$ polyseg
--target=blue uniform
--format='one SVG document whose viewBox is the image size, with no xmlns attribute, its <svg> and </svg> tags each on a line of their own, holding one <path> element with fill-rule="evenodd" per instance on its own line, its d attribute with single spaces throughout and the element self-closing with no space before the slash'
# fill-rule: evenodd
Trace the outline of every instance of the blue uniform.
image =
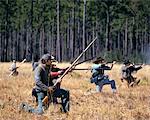
<svg viewBox="0 0 150 120">
<path fill-rule="evenodd" d="M 104 71 L 106 70 L 110 70 L 112 69 L 108 66 L 106 66 L 102 64 L 94 64 L 92 67 L 92 72 L 91 83 L 95 83 L 96 85 L 96 90 L 97 92 L 101 92 L 104 85 L 106 85 L 110 84 L 113 92 L 117 91 L 116 90 L 116 85 L 114 80 L 109 80 L 108 76 L 106 75 L 104 75 Z"/>
</svg>

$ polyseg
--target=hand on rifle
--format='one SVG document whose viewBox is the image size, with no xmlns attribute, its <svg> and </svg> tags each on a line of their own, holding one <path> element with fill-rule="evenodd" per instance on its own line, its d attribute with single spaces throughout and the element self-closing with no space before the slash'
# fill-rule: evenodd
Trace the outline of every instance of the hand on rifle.
<svg viewBox="0 0 150 120">
<path fill-rule="evenodd" d="M 54 91 L 54 87 L 49 87 L 48 90 L 49 93 L 52 93 Z"/>
<path fill-rule="evenodd" d="M 69 68 L 68 66 L 67 68 L 63 69 L 62 70 L 62 74 Z M 68 72 L 72 72 L 70 71 L 72 70 L 68 71 Z"/>
<path fill-rule="evenodd" d="M 111 66 L 111 70 L 112 69 L 114 64 L 116 64 L 116 60 L 115 62 L 114 60 Z"/>
<path fill-rule="evenodd" d="M 64 70 L 61 70 L 57 72 L 59 73 L 57 74 L 62 75 L 64 72 Z"/>
<path fill-rule="evenodd" d="M 46 96 L 45 97 L 42 101 L 42 102 L 45 106 L 49 104 L 49 98 L 50 97 Z M 50 87 L 48 87 L 48 91 L 50 94 L 54 91 L 54 87 L 52 86 Z"/>
<path fill-rule="evenodd" d="M 144 62 L 141 66 L 142 67 L 146 66 L 145 65 Z"/>
<path fill-rule="evenodd" d="M 58 83 L 61 83 L 62 79 L 60 78 L 58 78 L 56 82 L 57 82 L 56 86 Z"/>
<path fill-rule="evenodd" d="M 113 63 L 113 65 L 116 64 L 116 61 L 113 61 L 112 65 Z"/>
</svg>

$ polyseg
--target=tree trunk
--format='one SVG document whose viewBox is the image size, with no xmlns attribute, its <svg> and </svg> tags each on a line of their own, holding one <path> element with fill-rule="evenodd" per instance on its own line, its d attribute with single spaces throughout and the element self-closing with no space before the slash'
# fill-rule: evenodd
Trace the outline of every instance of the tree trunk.
<svg viewBox="0 0 150 120">
<path fill-rule="evenodd" d="M 120 48 L 120 31 L 118 31 L 118 32 L 117 36 L 118 34 L 117 41 L 117 47 L 118 45 L 117 49 L 120 50 L 121 46 Z"/>
<path fill-rule="evenodd" d="M 85 48 L 85 43 L 86 45 L 85 36 L 85 26 L 86 12 L 86 0 L 84 0 L 84 4 L 83 17 L 83 40 L 82 44 L 83 46 L 82 47 L 84 51 Z M 83 55 L 83 60 L 87 59 L 86 58 L 86 54 Z"/>
<path fill-rule="evenodd" d="M 34 17 L 33 12 L 33 2 L 35 1 L 32 0 L 31 3 L 31 30 L 30 43 L 30 60 L 32 60 L 33 62 L 34 57 L 33 59 L 34 55 L 33 52 L 34 54 L 33 47 L 34 43 L 32 42 L 34 42 L 33 37 L 34 32 L 33 27 L 33 15 Z"/>
<path fill-rule="evenodd" d="M 54 19 L 53 20 L 51 32 L 51 54 L 54 56 L 56 56 L 55 47 L 56 43 L 55 45 L 55 41 L 54 28 L 55 28 Z"/>
<path fill-rule="evenodd" d="M 107 13 L 106 26 L 106 36 L 105 49 L 106 52 L 109 51 L 109 37 L 110 27 L 109 23 L 110 25 L 110 21 L 109 10 L 109 6 L 107 6 L 106 15 Z"/>
<path fill-rule="evenodd" d="M 72 16 L 71 21 L 71 32 L 70 30 L 71 34 L 71 40 L 70 44 L 71 52 L 70 50 L 71 55 L 71 59 L 74 59 L 74 48 L 75 36 L 74 38 L 75 30 L 74 32 L 75 28 L 75 14 L 74 7 L 73 7 L 72 12 L 72 14 L 71 18 Z"/>
<path fill-rule="evenodd" d="M 57 53 L 57 60 L 60 61 L 61 60 L 60 47 L 60 25 L 59 21 L 60 23 L 59 16 L 59 8 L 60 4 L 59 6 L 60 1 L 58 0 L 57 1 L 57 41 L 56 46 L 57 44 L 57 51 L 56 49 Z"/>
<path fill-rule="evenodd" d="M 124 51 L 125 54 L 123 55 L 128 56 L 127 52 L 128 54 L 128 19 L 126 17 L 125 30 L 125 44 L 124 42 L 125 46 Z"/>
<path fill-rule="evenodd" d="M 72 59 L 70 57 L 70 13 L 69 15 L 67 29 L 67 56 L 68 60 Z"/>
<path fill-rule="evenodd" d="M 96 56 L 95 55 L 95 43 L 93 43 L 92 48 L 92 57 Z M 93 23 L 93 34 L 92 39 L 96 38 L 95 37 L 95 28 Z"/>
<path fill-rule="evenodd" d="M 139 37 L 139 33 L 138 26 L 137 24 L 136 35 L 136 47 L 135 52 L 136 50 L 136 55 L 138 55 L 138 49 Z"/>
<path fill-rule="evenodd" d="M 30 58 L 29 53 L 30 55 L 29 50 L 29 30 L 27 29 L 28 27 L 27 25 L 26 32 L 26 57 L 29 62 L 30 60 Z"/>
</svg>

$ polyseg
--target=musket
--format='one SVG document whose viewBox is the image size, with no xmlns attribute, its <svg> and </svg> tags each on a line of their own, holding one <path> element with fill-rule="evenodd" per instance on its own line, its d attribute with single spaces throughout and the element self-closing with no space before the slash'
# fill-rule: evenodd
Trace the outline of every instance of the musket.
<svg viewBox="0 0 150 120">
<path fill-rule="evenodd" d="M 74 66 L 76 66 L 85 62 L 93 60 L 95 57 L 93 57 L 82 61 L 75 64 Z M 72 61 L 71 65 L 73 63 Z"/>
<path fill-rule="evenodd" d="M 70 71 L 71 72 L 73 70 L 91 70 L 89 68 L 85 68 L 77 69 L 75 67 L 85 62 L 93 60 L 95 57 L 93 57 L 82 61 L 75 64 Z"/>
<path fill-rule="evenodd" d="M 57 84 L 61 82 L 63 78 L 72 68 L 82 56 L 89 48 L 92 44 L 96 41 L 97 37 L 96 38 L 89 43 L 89 44 L 83 51 L 74 61 L 68 69 L 64 72 L 62 76 L 58 79 L 57 80 L 53 86 L 55 87 Z"/>
<path fill-rule="evenodd" d="M 89 44 L 77 58 L 72 62 L 71 66 L 67 68 L 63 74 L 61 75 L 59 79 L 57 79 L 57 80 L 53 86 L 55 88 L 57 84 L 61 82 L 63 78 L 73 67 L 74 66 L 76 65 L 78 61 L 82 56 L 89 48 L 92 44 L 96 41 L 97 37 L 96 38 L 89 43 Z M 50 100 L 48 100 L 48 96 L 44 96 L 46 97 L 42 100 L 43 104 L 48 104 L 46 103 Z"/>
<path fill-rule="evenodd" d="M 74 69 L 70 69 L 73 70 L 91 70 L 91 68 L 72 68 Z"/>
<path fill-rule="evenodd" d="M 96 57 L 93 57 L 82 61 L 75 64 L 69 72 L 72 70 L 89 70 L 89 68 L 87 68 L 75 69 L 75 67 L 83 63 L 94 59 Z M 68 67 L 63 69 L 59 68 L 55 67 L 57 68 L 53 68 L 57 70 L 55 71 L 64 70 L 65 71 Z M 53 65 L 55 65 L 54 63 Z M 71 62 L 71 64 L 72 64 L 72 63 Z"/>
</svg>

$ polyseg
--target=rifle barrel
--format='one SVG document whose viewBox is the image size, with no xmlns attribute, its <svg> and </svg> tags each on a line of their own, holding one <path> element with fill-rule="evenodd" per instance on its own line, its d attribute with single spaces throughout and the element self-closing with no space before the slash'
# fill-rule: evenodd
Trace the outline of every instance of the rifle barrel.
<svg viewBox="0 0 150 120">
<path fill-rule="evenodd" d="M 73 68 L 75 69 L 71 69 L 74 70 L 91 70 L 91 68 Z"/>
<path fill-rule="evenodd" d="M 53 85 L 56 86 L 60 81 L 61 83 L 62 79 L 72 68 L 82 56 L 89 48 L 92 44 L 96 41 L 97 37 L 94 37 L 96 38 L 92 40 L 89 44 L 83 51 L 74 61 L 69 68 L 65 71 L 63 75 L 59 78 L 61 81 L 57 80 L 55 84 Z"/>
</svg>

